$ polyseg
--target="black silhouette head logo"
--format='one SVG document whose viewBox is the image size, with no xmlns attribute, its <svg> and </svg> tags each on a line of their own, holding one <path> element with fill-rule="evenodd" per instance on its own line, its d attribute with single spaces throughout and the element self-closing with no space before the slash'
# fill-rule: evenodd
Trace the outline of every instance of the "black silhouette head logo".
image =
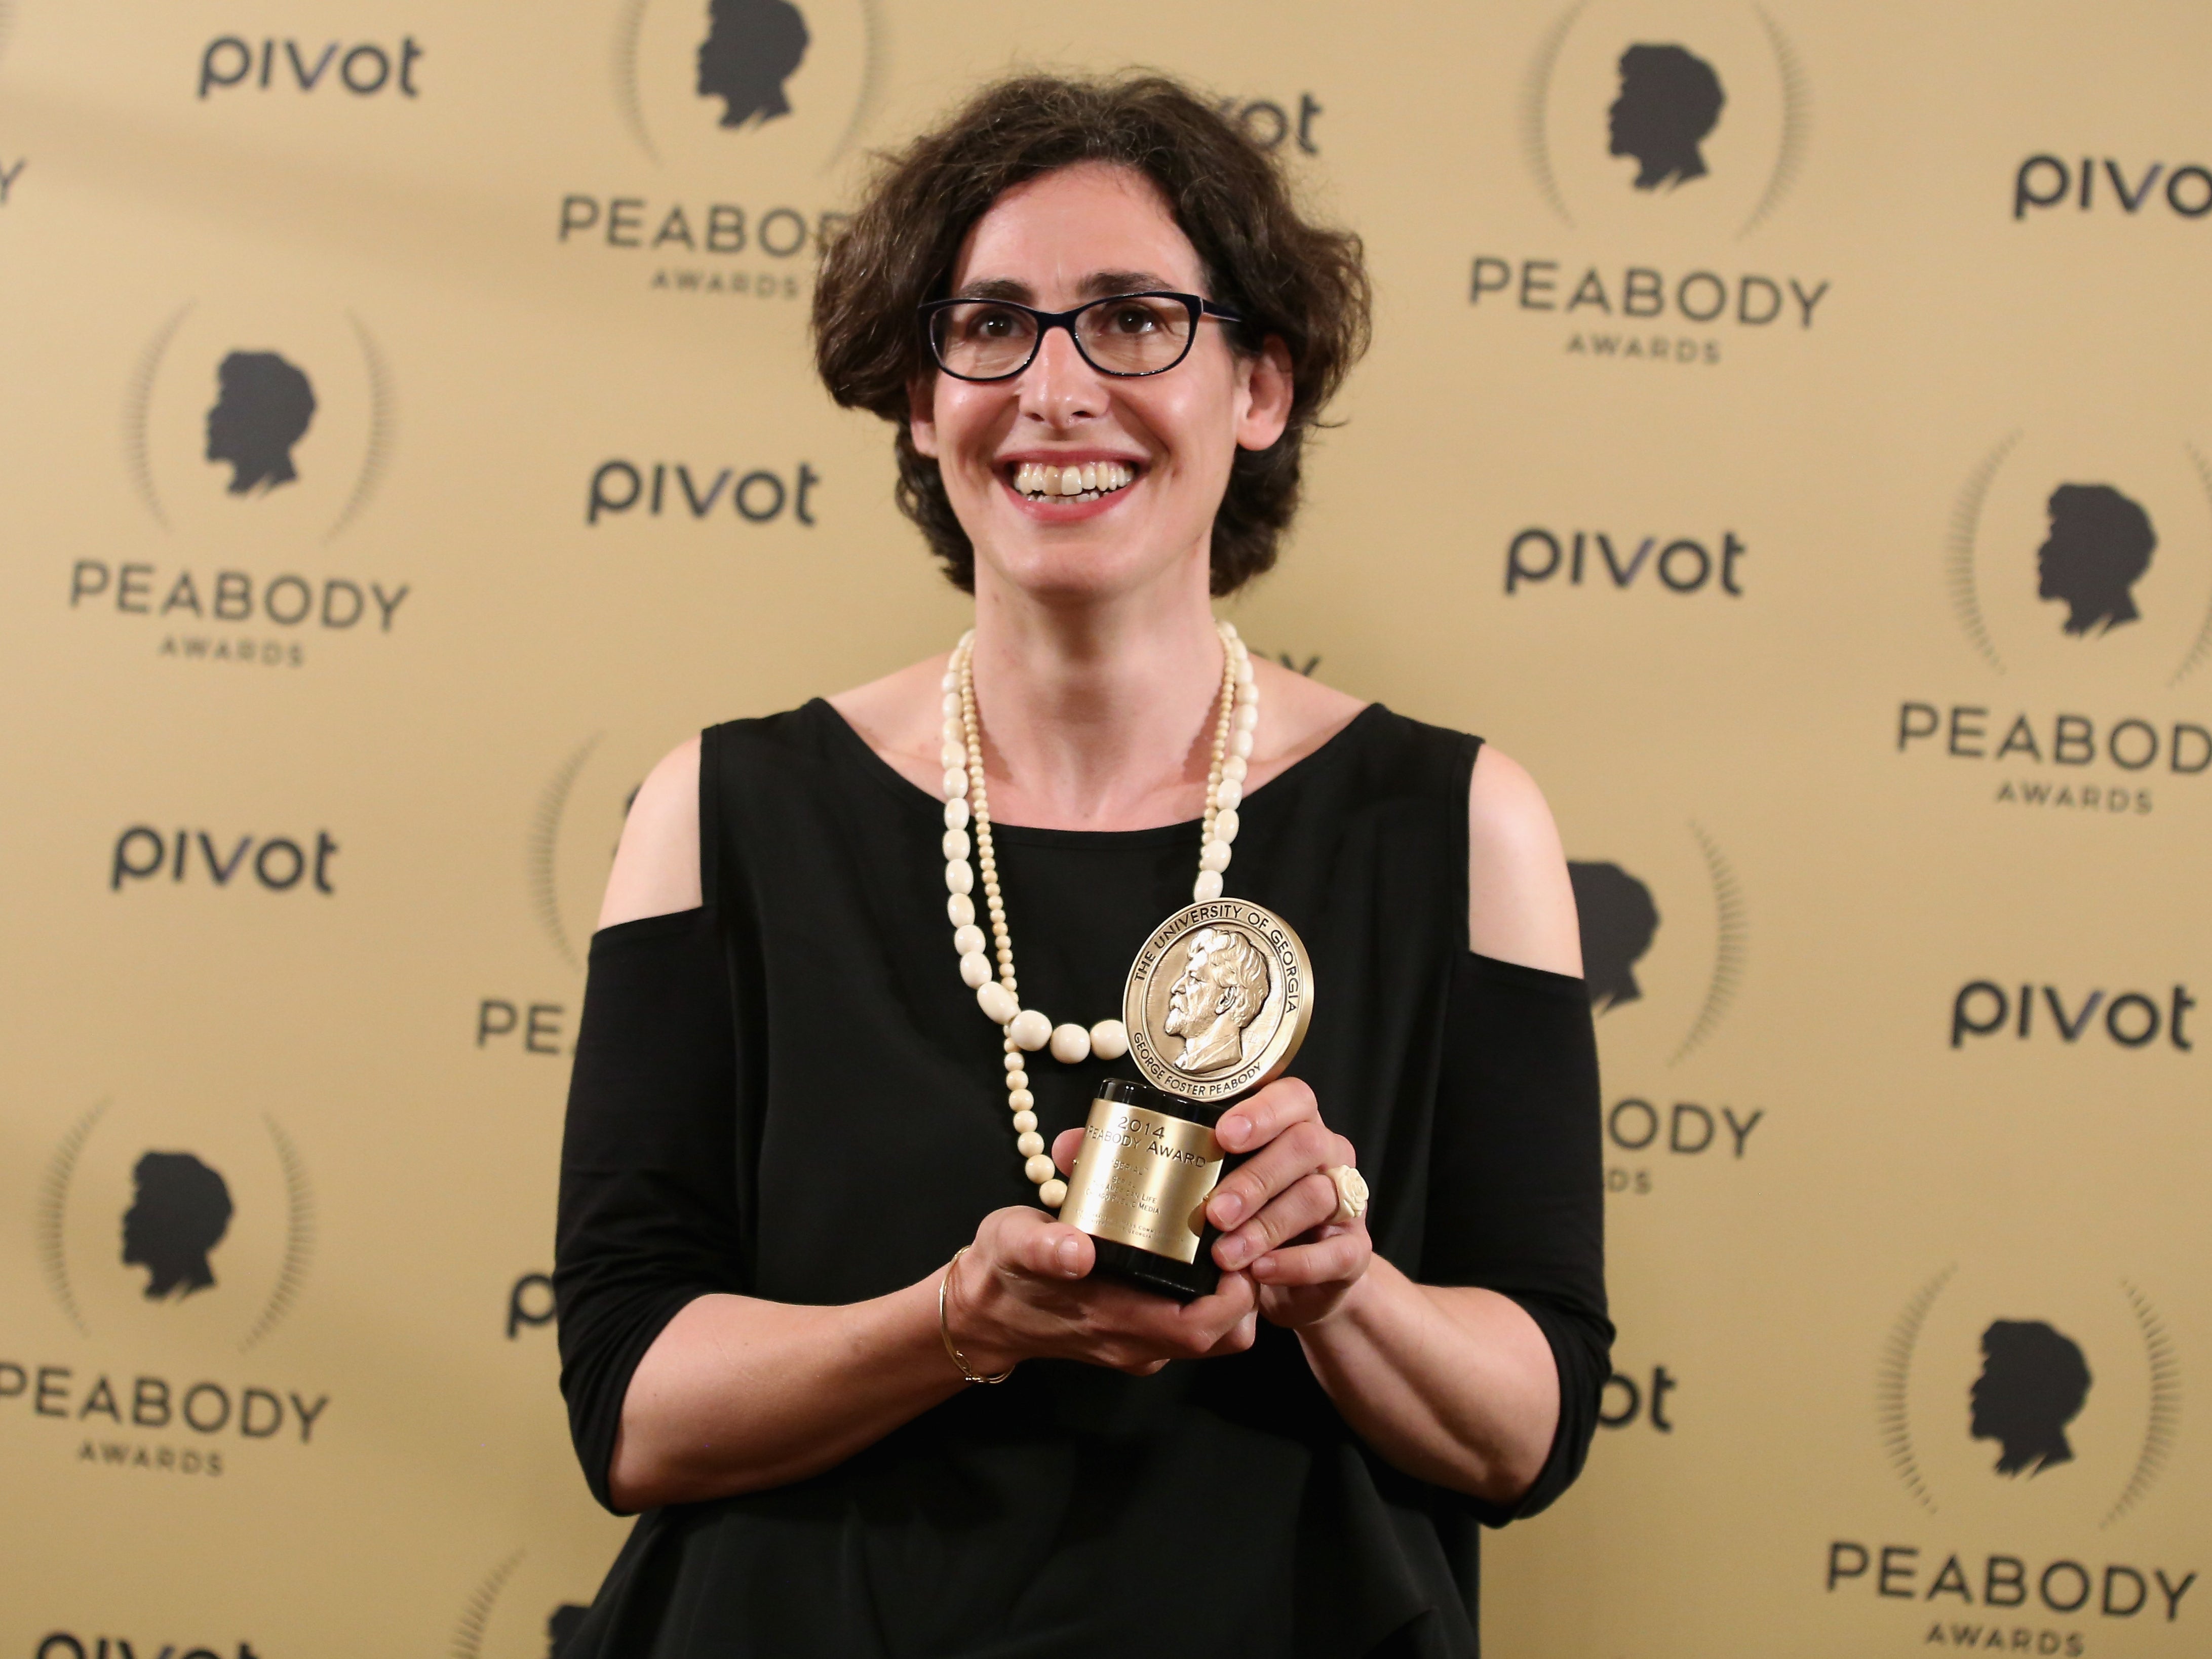
<svg viewBox="0 0 2212 1659">
<path fill-rule="evenodd" d="M 762 123 L 791 112 L 784 85 L 801 64 L 811 41 L 810 33 L 800 12 L 787 0 L 708 0 L 709 33 L 698 49 L 696 89 L 701 97 L 720 97 L 726 106 L 720 125 L 735 129 Z"/>
<path fill-rule="evenodd" d="M 547 1622 L 548 1643 L 547 1659 L 562 1659 L 576 1636 L 588 1611 L 586 1606 L 564 1602 L 555 1609 Z"/>
<path fill-rule="evenodd" d="M 243 495 L 292 482 L 297 476 L 289 451 L 307 431 L 317 404 L 307 375 L 275 352 L 234 350 L 224 358 L 218 370 L 220 397 L 207 416 L 205 459 L 213 463 L 228 462 L 234 469 L 228 493 Z"/>
<path fill-rule="evenodd" d="M 1613 863 L 1570 863 L 1568 868 L 1578 915 L 1585 980 L 1594 1008 L 1601 1013 L 1613 1006 L 1638 1000 L 1642 992 L 1632 969 L 1650 947 L 1661 917 L 1647 885 Z"/>
<path fill-rule="evenodd" d="M 1678 45 L 1631 45 L 1618 62 L 1621 91 L 1609 109 L 1609 155 L 1632 156 L 1640 165 L 1634 188 L 1648 191 L 1676 185 L 1705 175 L 1708 170 L 1698 146 L 1717 125 L 1726 97 L 1713 67 Z"/>
<path fill-rule="evenodd" d="M 2059 485 L 2047 501 L 2051 532 L 2039 550 L 2039 598 L 2065 602 L 2069 610 L 2063 630 L 2069 635 L 2093 635 L 2139 618 L 2130 588 L 2146 573 L 2158 540 L 2144 507 L 2108 484 L 2068 484 Z"/>
<path fill-rule="evenodd" d="M 1974 1439 L 1996 1439 L 2002 1449 L 1995 1470 L 2004 1475 L 2033 1474 L 2048 1467 L 2071 1461 L 2073 1453 L 2063 1431 L 2082 1410 L 2093 1379 L 2079 1345 L 2043 1322 L 1997 1320 L 1987 1327 L 1981 1341 L 1984 1366 L 1971 1390 L 1970 1433 Z"/>
<path fill-rule="evenodd" d="M 189 1152 L 147 1152 L 134 1168 L 135 1196 L 122 1222 L 124 1265 L 145 1267 L 150 1275 L 144 1293 L 148 1299 L 181 1298 L 216 1284 L 208 1260 L 210 1253 L 225 1236 L 234 1208 L 228 1186 L 221 1174 Z"/>
</svg>

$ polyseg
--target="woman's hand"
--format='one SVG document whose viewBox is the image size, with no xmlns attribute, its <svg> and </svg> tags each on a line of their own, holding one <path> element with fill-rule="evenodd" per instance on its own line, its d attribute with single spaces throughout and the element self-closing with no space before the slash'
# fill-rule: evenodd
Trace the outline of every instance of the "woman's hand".
<svg viewBox="0 0 2212 1659">
<path fill-rule="evenodd" d="M 945 1325 L 972 1369 L 988 1376 L 1031 1357 L 1070 1358 L 1139 1376 L 1155 1373 L 1172 1359 L 1204 1358 L 1243 1351 L 1254 1342 L 1256 1318 L 1255 1286 L 1245 1273 L 1224 1273 L 1215 1292 L 1184 1305 L 1106 1276 L 1093 1276 L 1096 1252 L 1088 1236 L 1030 1206 L 1017 1206 L 992 1212 L 982 1220 L 972 1248 L 956 1263 L 945 1297 Z M 1060 1139 L 1072 1152 L 1080 1130 Z"/>
<path fill-rule="evenodd" d="M 1219 1183 L 1206 1209 L 1221 1236 L 1213 1249 L 1222 1278 L 1214 1293 L 1187 1304 L 1093 1273 L 1097 1256 L 1089 1237 L 1029 1206 L 1009 1207 L 987 1216 L 946 1291 L 946 1325 L 973 1369 L 989 1375 L 1028 1358 L 1065 1358 L 1147 1376 L 1173 1359 L 1214 1357 L 1249 1348 L 1259 1314 L 1289 1329 L 1311 1327 L 1334 1313 L 1366 1271 L 1373 1249 L 1364 1220 L 1333 1225 L 1338 1191 L 1322 1170 L 1357 1161 L 1352 1146 L 1322 1124 L 1314 1091 L 1300 1079 L 1282 1079 L 1231 1110 L 1216 1128 L 1222 1146 L 1248 1160 Z M 1063 1173 L 1070 1171 L 1083 1132 L 1071 1129 L 1056 1139 L 1053 1157 Z"/>
<path fill-rule="evenodd" d="M 1352 1145 L 1323 1124 L 1314 1091 L 1303 1080 L 1284 1078 L 1232 1108 L 1218 1124 L 1215 1135 L 1225 1150 L 1248 1160 L 1222 1180 L 1207 1205 L 1207 1217 L 1223 1234 L 1214 1246 L 1215 1261 L 1224 1269 L 1249 1273 L 1257 1287 L 1259 1312 L 1277 1325 L 1294 1329 L 1311 1327 L 1332 1315 L 1365 1273 L 1374 1253 L 1364 1218 L 1340 1225 L 1329 1223 L 1340 1200 L 1335 1185 L 1322 1171 L 1338 1164 L 1357 1164 Z"/>
</svg>

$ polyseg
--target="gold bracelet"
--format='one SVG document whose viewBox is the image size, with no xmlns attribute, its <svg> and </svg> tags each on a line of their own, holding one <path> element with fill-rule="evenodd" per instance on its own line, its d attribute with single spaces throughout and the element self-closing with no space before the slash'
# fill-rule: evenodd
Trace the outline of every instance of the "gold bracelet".
<svg viewBox="0 0 2212 1659">
<path fill-rule="evenodd" d="M 947 1291 L 953 1271 L 970 1246 L 963 1246 L 953 1255 L 940 1279 L 938 1303 L 940 1335 L 946 1353 L 959 1370 L 967 1382 L 973 1384 L 994 1384 L 1003 1382 L 1012 1374 L 1012 1366 L 995 1376 L 985 1376 L 976 1372 L 955 1345 L 950 1334 L 946 1311 Z"/>
</svg>

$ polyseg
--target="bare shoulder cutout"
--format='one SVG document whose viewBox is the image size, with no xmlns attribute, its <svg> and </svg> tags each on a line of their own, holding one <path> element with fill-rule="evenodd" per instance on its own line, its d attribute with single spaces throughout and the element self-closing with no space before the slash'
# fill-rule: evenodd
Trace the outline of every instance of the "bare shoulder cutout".
<svg viewBox="0 0 2212 1659">
<path fill-rule="evenodd" d="M 625 822 L 597 925 L 602 928 L 619 923 L 696 908 L 702 903 L 698 803 L 702 739 L 696 736 L 673 750 L 655 766 L 641 787 Z"/>
<path fill-rule="evenodd" d="M 1528 773 L 1504 753 L 1485 744 L 1474 768 L 1469 801 L 1469 941 L 1473 951 L 1494 958 L 1577 977 L 1583 972 L 1577 915 L 1561 842 L 1546 799 Z"/>
</svg>

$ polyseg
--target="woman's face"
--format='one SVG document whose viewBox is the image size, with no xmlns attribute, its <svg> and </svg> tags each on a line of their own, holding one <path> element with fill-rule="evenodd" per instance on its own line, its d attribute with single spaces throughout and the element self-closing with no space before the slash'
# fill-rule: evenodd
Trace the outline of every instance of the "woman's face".
<svg viewBox="0 0 2212 1659">
<path fill-rule="evenodd" d="M 1200 322 L 1188 356 L 1170 371 L 1144 378 L 1117 378 L 1091 368 L 1063 328 L 1048 331 L 1028 369 L 1009 380 L 975 384 L 936 371 L 914 388 L 912 430 L 917 449 L 938 459 L 951 503 L 976 549 L 979 586 L 1000 579 L 1040 597 L 1101 595 L 1133 589 L 1177 568 L 1205 569 L 1211 531 L 1237 447 L 1267 448 L 1283 433 L 1291 392 L 1286 351 L 1274 340 L 1255 358 L 1232 350 L 1226 325 Z M 1210 297 L 1197 254 L 1149 180 L 1127 168 L 1088 162 L 1058 170 L 1006 191 L 968 234 L 954 265 L 947 295 L 1010 300 L 1052 312 L 1071 309 L 1091 299 L 1139 290 L 1168 290 Z M 1025 468 L 1113 464 L 1127 469 L 1133 481 L 1090 501 L 1018 490 Z"/>
</svg>

